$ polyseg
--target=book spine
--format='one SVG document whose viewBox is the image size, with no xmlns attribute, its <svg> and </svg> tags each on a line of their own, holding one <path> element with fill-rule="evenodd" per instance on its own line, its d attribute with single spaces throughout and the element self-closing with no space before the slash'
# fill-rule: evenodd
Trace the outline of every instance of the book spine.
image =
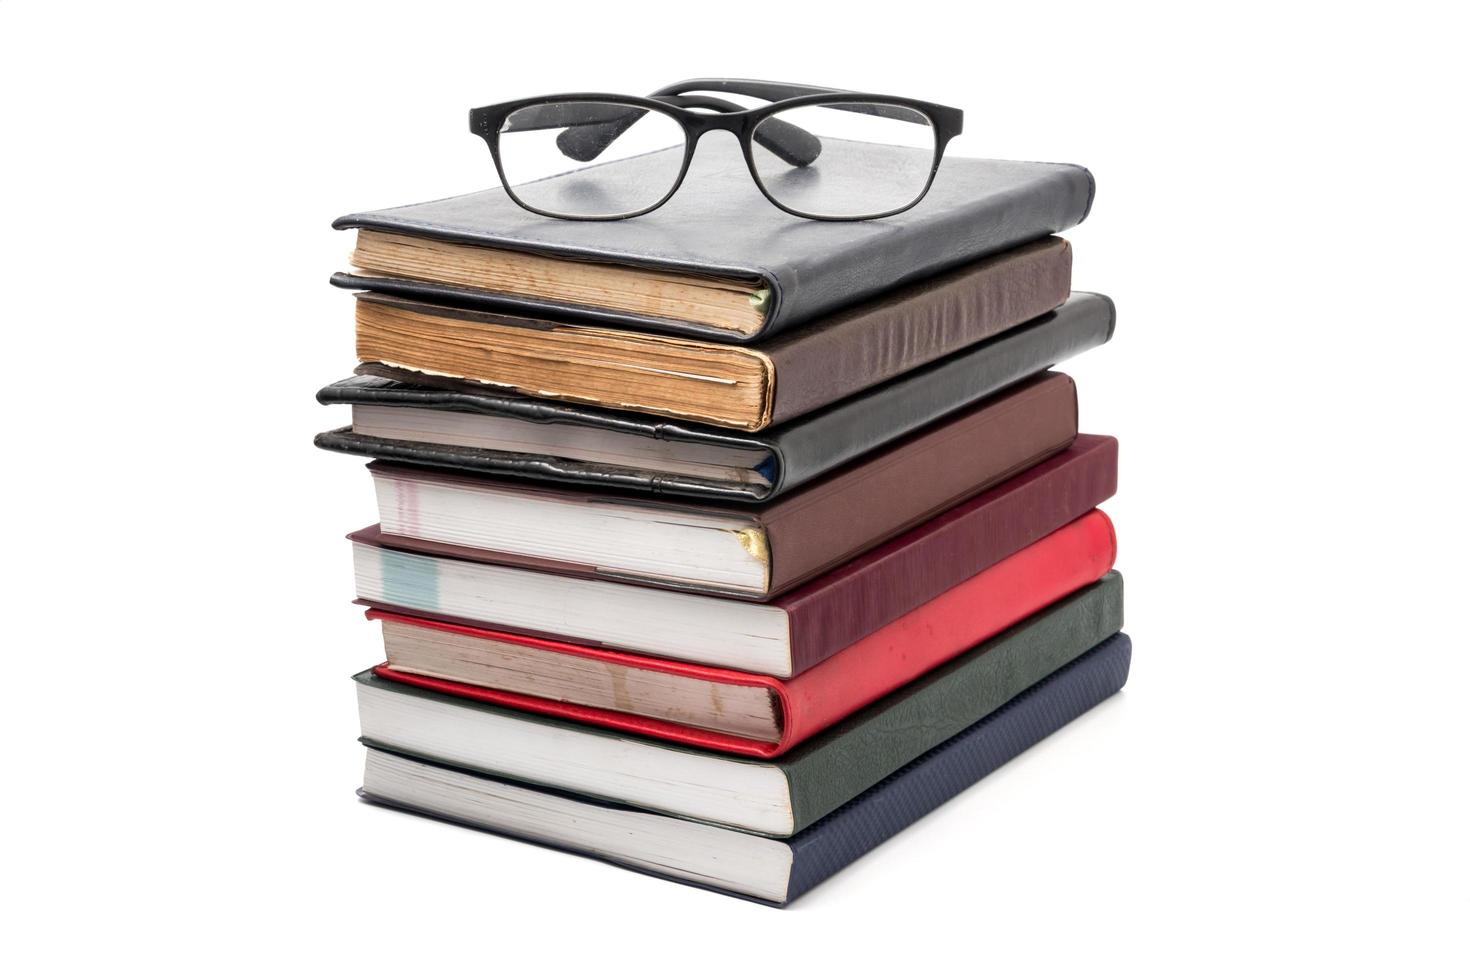
<svg viewBox="0 0 1470 980">
<path fill-rule="evenodd" d="M 1099 294 L 1074 292 L 1060 308 L 1021 326 L 947 356 L 861 393 L 770 431 L 767 441 L 776 460 L 776 486 L 768 496 L 793 489 L 839 466 L 975 404 L 1005 388 L 1108 341 L 1115 325 L 1115 310 L 1110 300 Z"/>
<path fill-rule="evenodd" d="M 776 377 L 771 425 L 789 420 L 890 379 L 1058 308 L 1070 293 L 1072 253 L 1068 242 L 1050 237 L 890 294 L 823 322 L 818 330 L 797 330 L 777 337 L 766 350 Z"/>
<path fill-rule="evenodd" d="M 784 718 L 783 747 L 792 746 L 1083 587 L 1095 582 L 1111 569 L 1116 555 L 1116 540 L 1111 522 L 1101 511 L 1092 511 L 983 571 L 863 639 L 784 686 L 783 711 Z"/>
<path fill-rule="evenodd" d="M 776 601 L 787 611 L 794 675 L 798 675 L 1098 506 L 1116 492 L 1118 444 L 1112 437 L 1082 435 L 1062 453 Z"/>
<path fill-rule="evenodd" d="M 793 858 L 786 899 L 791 901 L 1119 691 L 1127 682 L 1131 661 L 1131 641 L 1126 634 L 1118 633 L 996 710 L 993 714 L 899 770 L 853 803 L 836 811 L 816 827 L 790 841 Z"/>
<path fill-rule="evenodd" d="M 1075 384 L 1067 375 L 1048 373 L 925 431 L 899 447 L 873 457 L 769 505 L 760 515 L 767 532 L 770 566 L 769 595 L 778 595 L 1035 465 L 1068 447 L 1077 435 L 1077 404 Z"/>
<path fill-rule="evenodd" d="M 786 773 L 792 802 L 795 832 L 799 832 L 919 756 L 969 727 L 1020 693 L 1123 628 L 1123 592 L 1121 576 L 1112 571 L 1100 581 L 1076 593 L 993 640 L 982 645 L 848 719 L 776 763 Z"/>
</svg>

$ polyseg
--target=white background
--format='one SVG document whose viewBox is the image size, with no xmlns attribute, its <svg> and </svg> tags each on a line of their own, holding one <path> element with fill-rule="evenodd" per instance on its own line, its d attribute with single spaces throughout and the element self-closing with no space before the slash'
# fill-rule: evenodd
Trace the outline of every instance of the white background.
<svg viewBox="0 0 1470 980">
<path fill-rule="evenodd" d="M 1467 855 L 1464 407 L 1464 32 L 1433 5 L 1232 5 L 982 4 L 374 4 L 4 3 L 0 7 L 0 251 L 4 419 L 4 955 L 7 975 L 213 975 L 775 975 L 1466 975 Z M 637 93 L 699 74 L 765 77 L 907 94 L 964 107 L 967 127 L 951 154 L 1080 162 L 1100 185 L 1093 216 L 1073 233 L 1076 286 L 1113 294 L 1121 312 L 1116 342 L 1075 362 L 1084 429 L 1120 435 L 1125 473 L 1115 503 L 1136 661 L 1126 692 L 782 912 L 360 805 L 352 672 L 376 660 L 378 639 L 353 605 L 346 533 L 375 514 L 361 462 L 313 450 L 310 436 L 343 420 L 311 397 L 353 367 L 349 297 L 326 285 L 351 243 L 328 225 L 337 214 L 464 192 L 494 183 L 486 147 L 465 129 L 468 107 L 526 95 L 597 88 Z"/>
</svg>

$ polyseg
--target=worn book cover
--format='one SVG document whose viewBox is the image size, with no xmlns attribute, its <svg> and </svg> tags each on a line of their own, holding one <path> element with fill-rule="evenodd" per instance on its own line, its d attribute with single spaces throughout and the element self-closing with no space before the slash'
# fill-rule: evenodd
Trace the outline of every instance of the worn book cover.
<svg viewBox="0 0 1470 980">
<path fill-rule="evenodd" d="M 461 386 L 677 418 L 753 432 L 790 420 L 1047 313 L 1068 298 L 1072 255 L 1067 242 L 1050 237 L 880 296 L 750 346 L 524 318 L 371 292 L 359 295 L 356 306 L 356 350 L 364 372 L 409 377 L 430 387 Z"/>
<path fill-rule="evenodd" d="M 316 397 L 324 404 L 352 406 L 355 412 L 392 413 L 375 428 L 356 415 L 353 425 L 317 435 L 318 447 L 383 460 L 458 469 L 487 475 L 733 501 L 770 501 L 1043 370 L 1110 340 L 1115 325 L 1114 306 L 1106 296 L 1075 292 L 1061 307 L 1025 324 L 854 395 L 753 434 L 636 413 L 529 398 L 472 385 L 427 384 L 412 372 L 372 366 L 373 374 L 356 375 L 322 388 Z M 514 434 L 468 445 L 448 437 L 426 441 L 397 434 L 426 412 L 479 416 L 513 430 Z M 682 457 L 725 460 L 724 470 L 657 460 Z M 624 458 L 577 449 L 603 443 L 615 445 Z"/>
</svg>

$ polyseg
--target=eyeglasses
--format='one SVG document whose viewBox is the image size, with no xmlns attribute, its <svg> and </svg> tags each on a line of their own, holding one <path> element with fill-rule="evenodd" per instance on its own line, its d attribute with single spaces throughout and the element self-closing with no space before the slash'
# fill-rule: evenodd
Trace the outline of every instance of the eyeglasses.
<svg viewBox="0 0 1470 980">
<path fill-rule="evenodd" d="M 524 99 L 470 110 L 470 130 L 485 139 L 506 192 L 520 207 L 545 216 L 578 220 L 616 220 L 645 214 L 664 204 L 678 189 L 687 172 L 699 138 L 710 131 L 731 131 L 738 139 L 751 174 L 762 193 L 775 206 L 798 217 L 835 221 L 880 218 L 913 208 L 929 190 L 948 141 L 962 131 L 962 110 L 911 99 L 794 84 L 740 79 L 693 79 L 663 88 L 648 97 L 586 93 Z M 770 104 L 751 108 L 705 93 L 720 92 L 763 99 Z"/>
</svg>

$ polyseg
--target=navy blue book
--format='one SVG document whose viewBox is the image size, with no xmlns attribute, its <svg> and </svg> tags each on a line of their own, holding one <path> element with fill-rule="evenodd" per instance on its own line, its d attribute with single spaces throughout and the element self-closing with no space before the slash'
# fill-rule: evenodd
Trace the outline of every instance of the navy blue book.
<svg viewBox="0 0 1470 980">
<path fill-rule="evenodd" d="M 1128 677 L 1132 642 L 1119 632 L 1009 701 L 990 715 L 912 762 L 794 837 L 779 839 L 662 815 L 435 764 L 369 747 L 362 797 L 367 801 L 605 860 L 637 871 L 773 905 L 786 904 L 1121 689 Z"/>
</svg>

